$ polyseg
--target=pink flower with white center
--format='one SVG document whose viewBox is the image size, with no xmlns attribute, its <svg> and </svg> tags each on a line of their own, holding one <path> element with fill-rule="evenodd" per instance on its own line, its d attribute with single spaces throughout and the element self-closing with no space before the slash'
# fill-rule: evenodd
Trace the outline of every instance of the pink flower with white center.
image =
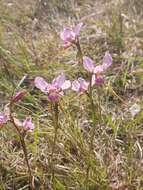
<svg viewBox="0 0 143 190">
<path fill-rule="evenodd" d="M 28 117 L 23 121 L 22 126 L 24 129 L 25 130 L 31 132 L 34 130 L 35 126 L 33 122 L 32 121 L 31 117 Z"/>
<path fill-rule="evenodd" d="M 77 38 L 78 39 L 80 32 L 81 29 L 83 25 L 83 23 L 81 23 L 77 24 L 74 28 L 64 28 L 64 30 L 60 33 L 60 37 L 64 42 L 64 47 L 69 47 L 72 43 L 76 42 Z"/>
<path fill-rule="evenodd" d="M 1 126 L 7 123 L 8 119 L 8 118 L 5 113 L 1 112 L 0 113 L 0 126 Z"/>
<path fill-rule="evenodd" d="M 64 90 L 65 90 L 71 87 L 71 83 L 70 81 L 65 79 L 65 75 L 63 74 L 61 74 L 53 80 L 51 84 L 47 83 L 42 77 L 36 77 L 34 82 L 36 87 L 49 96 L 48 97 L 48 98 L 50 102 L 58 102 L 60 98 L 60 97 L 64 95 Z"/>
<path fill-rule="evenodd" d="M 89 85 L 89 81 L 88 83 L 85 79 L 81 78 L 77 78 L 79 79 L 72 82 L 72 90 L 76 92 L 80 92 L 79 93 L 81 92 L 82 93 L 88 90 Z"/>
<path fill-rule="evenodd" d="M 24 91 L 18 91 L 12 98 L 11 102 L 14 103 L 15 103 L 22 99 L 26 93 L 26 91 L 22 90 Z"/>
</svg>

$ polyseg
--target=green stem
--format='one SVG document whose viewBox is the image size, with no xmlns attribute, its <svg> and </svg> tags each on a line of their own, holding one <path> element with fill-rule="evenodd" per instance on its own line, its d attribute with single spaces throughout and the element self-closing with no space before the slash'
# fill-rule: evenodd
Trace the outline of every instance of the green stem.
<svg viewBox="0 0 143 190">
<path fill-rule="evenodd" d="M 52 170 L 52 173 L 51 180 L 54 184 L 55 175 L 53 162 L 53 160 L 54 162 L 53 157 L 55 150 L 57 139 L 59 124 L 59 114 L 58 105 L 59 104 L 55 103 L 53 109 L 54 107 L 53 111 L 54 110 L 53 118 L 54 124 L 54 131 L 55 129 L 54 134 L 54 138 L 52 148 L 51 157 L 50 166 Z"/>
<path fill-rule="evenodd" d="M 82 64 L 83 62 L 83 55 L 80 44 L 79 39 L 77 39 L 77 42 L 75 44 L 77 48 L 78 52 L 77 50 L 77 56 L 79 59 L 79 63 Z"/>
<path fill-rule="evenodd" d="M 25 140 L 23 136 L 20 136 L 20 139 L 22 147 L 24 153 L 25 159 L 27 166 L 29 175 L 29 179 L 30 189 L 33 190 L 34 190 L 33 183 L 33 178 L 30 165 L 29 163 L 27 150 Z"/>
<path fill-rule="evenodd" d="M 89 148 L 89 154 L 88 152 L 89 157 L 89 161 L 88 166 L 86 172 L 86 189 L 90 189 L 88 188 L 89 180 L 89 175 L 91 166 L 90 163 L 91 159 L 91 155 L 94 145 L 93 147 L 94 143 L 94 139 L 96 127 L 95 129 L 96 122 L 95 111 L 95 106 L 93 101 L 92 90 L 92 84 L 91 86 L 92 80 L 92 75 L 90 75 L 90 79 L 89 90 L 89 94 L 88 98 L 89 96 L 90 105 L 92 113 L 92 119 L 93 125 L 91 129 L 91 134 Z"/>
<path fill-rule="evenodd" d="M 27 150 L 24 136 L 21 132 L 17 125 L 16 124 L 13 117 L 11 113 L 10 114 L 10 119 L 17 132 L 18 133 L 21 145 L 24 155 L 26 163 L 28 169 L 29 177 L 29 182 L 30 190 L 34 190 L 33 182 L 33 178 L 30 165 L 29 163 Z"/>
<path fill-rule="evenodd" d="M 97 101 L 98 99 L 98 105 L 96 106 L 98 106 L 99 120 L 99 121 L 100 126 L 103 120 L 102 113 L 102 106 L 101 108 L 102 102 L 101 98 L 102 94 L 100 86 L 98 89 L 97 87 L 98 92 L 98 96 Z"/>
<path fill-rule="evenodd" d="M 26 163 L 28 169 L 29 179 L 29 186 L 30 190 L 34 190 L 33 179 L 31 168 L 29 163 L 27 149 L 24 136 L 24 133 L 21 133 L 21 131 L 17 125 L 16 124 L 12 115 L 12 105 L 13 105 L 11 101 L 9 105 L 10 113 L 10 120 L 13 125 L 15 128 L 18 134 L 20 141 L 21 145 L 24 155 Z"/>
</svg>

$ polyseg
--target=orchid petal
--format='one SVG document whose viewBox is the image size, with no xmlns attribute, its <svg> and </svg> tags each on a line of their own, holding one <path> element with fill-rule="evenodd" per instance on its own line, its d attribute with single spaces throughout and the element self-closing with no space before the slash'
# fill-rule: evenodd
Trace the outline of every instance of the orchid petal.
<svg viewBox="0 0 143 190">
<path fill-rule="evenodd" d="M 27 131 L 32 132 L 34 129 L 35 128 L 34 123 L 33 123 L 31 118 L 29 117 L 28 117 L 24 120 L 23 124 L 23 128 Z"/>
<path fill-rule="evenodd" d="M 35 86 L 43 92 L 46 93 L 48 92 L 48 89 L 50 85 L 41 77 L 36 77 L 34 81 Z"/>
<path fill-rule="evenodd" d="M 103 65 L 99 65 L 95 67 L 94 70 L 94 74 L 101 73 L 105 72 L 104 71 L 104 69 Z"/>
<path fill-rule="evenodd" d="M 94 73 L 92 76 L 91 82 L 91 86 L 94 86 L 96 82 L 96 77 Z"/>
<path fill-rule="evenodd" d="M 90 57 L 85 56 L 84 58 L 83 56 L 83 65 L 84 69 L 91 73 L 92 73 L 94 69 L 94 65 L 92 59 L 88 58 Z"/>
<path fill-rule="evenodd" d="M 60 34 L 60 38 L 64 41 L 66 41 L 67 37 L 70 35 L 71 31 L 69 28 L 64 28 L 64 29 Z"/>
<path fill-rule="evenodd" d="M 89 82 L 85 81 L 86 80 L 82 78 L 78 78 L 78 80 L 73 81 L 72 84 L 72 90 L 76 91 L 77 92 L 83 92 L 88 90 Z"/>
<path fill-rule="evenodd" d="M 103 62 L 104 70 L 108 69 L 108 66 L 109 68 L 112 64 L 112 57 L 110 53 L 108 52 L 106 52 L 104 58 L 103 57 Z"/>
<path fill-rule="evenodd" d="M 79 36 L 81 28 L 82 28 L 83 24 L 82 22 L 78 24 L 77 24 L 74 29 L 74 32 L 76 36 Z"/>
<path fill-rule="evenodd" d="M 105 79 L 103 75 L 94 75 L 96 74 L 92 75 L 91 87 L 92 86 L 96 85 L 94 84 L 99 85 L 104 84 Z"/>
<path fill-rule="evenodd" d="M 6 115 L 4 114 L 6 113 L 0 112 L 0 126 L 2 126 L 2 125 L 7 123 L 8 119 Z"/>
<path fill-rule="evenodd" d="M 64 28 L 64 30 L 60 33 L 60 37 L 63 41 L 68 42 L 73 42 L 71 41 L 75 40 L 76 35 L 75 34 L 70 28 Z"/>
<path fill-rule="evenodd" d="M 53 80 L 52 85 L 53 85 L 58 88 L 62 88 L 60 87 L 63 85 L 65 81 L 65 75 L 63 74 L 61 74 Z"/>
<path fill-rule="evenodd" d="M 82 92 L 88 90 L 89 85 L 89 81 L 88 83 L 85 79 L 82 78 L 79 78 L 78 80 L 80 84 L 80 91 Z"/>
<path fill-rule="evenodd" d="M 26 93 L 26 91 L 22 90 L 24 91 L 18 91 L 12 98 L 12 102 L 15 103 L 22 99 Z"/>
<path fill-rule="evenodd" d="M 100 85 L 104 84 L 105 80 L 104 76 L 102 75 L 97 76 L 99 75 L 96 76 L 96 82 L 95 80 L 96 84 L 96 85 Z"/>
<path fill-rule="evenodd" d="M 66 80 L 62 85 L 62 87 L 61 85 L 62 90 L 69 89 L 71 86 L 71 81 L 70 80 Z"/>
<path fill-rule="evenodd" d="M 80 84 L 78 80 L 74 80 L 72 83 L 72 90 L 78 92 L 79 92 L 80 86 Z"/>
</svg>

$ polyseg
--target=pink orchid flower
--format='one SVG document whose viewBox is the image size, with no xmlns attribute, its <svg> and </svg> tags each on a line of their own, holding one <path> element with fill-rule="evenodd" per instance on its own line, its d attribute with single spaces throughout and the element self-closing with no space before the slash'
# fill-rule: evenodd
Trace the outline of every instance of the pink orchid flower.
<svg viewBox="0 0 143 190">
<path fill-rule="evenodd" d="M 97 74 L 98 73 L 104 73 L 112 64 L 112 55 L 111 57 L 110 53 L 106 52 L 104 57 L 103 59 L 103 63 L 101 65 L 95 66 L 94 67 L 94 63 L 93 60 L 86 56 L 83 58 L 83 65 L 84 69 L 91 73 Z"/>
<path fill-rule="evenodd" d="M 26 93 L 26 91 L 22 90 L 24 91 L 19 91 L 12 97 L 11 102 L 14 103 L 15 103 L 22 99 Z"/>
<path fill-rule="evenodd" d="M 94 65 L 93 60 L 90 58 L 86 56 L 84 56 L 83 59 L 83 65 L 84 69 L 91 73 L 95 72 L 94 71 L 94 67 L 95 69 Z"/>
<path fill-rule="evenodd" d="M 76 42 L 77 38 L 78 39 L 80 32 L 81 29 L 83 25 L 83 23 L 80 23 L 76 25 L 73 29 L 71 28 L 64 28 L 64 30 L 60 33 L 60 37 L 64 42 L 64 47 L 69 47 L 72 43 Z"/>
<path fill-rule="evenodd" d="M 8 119 L 7 115 L 5 113 L 1 112 L 0 113 L 0 126 L 1 126 L 7 123 Z"/>
<path fill-rule="evenodd" d="M 34 130 L 35 126 L 33 122 L 32 121 L 31 117 L 27 117 L 23 122 L 23 125 L 22 125 L 24 129 L 25 130 L 31 132 Z"/>
<path fill-rule="evenodd" d="M 64 90 L 65 90 L 71 87 L 71 83 L 70 81 L 65 79 L 65 75 L 63 74 L 60 75 L 56 78 L 53 80 L 51 84 L 47 83 L 42 77 L 36 77 L 34 82 L 36 87 L 49 96 L 48 97 L 48 98 L 50 102 L 58 102 L 60 98 L 60 97 L 64 95 Z"/>
<path fill-rule="evenodd" d="M 81 92 L 82 93 L 88 90 L 89 84 L 89 82 L 85 81 L 86 80 L 82 78 L 78 78 L 78 80 L 74 80 L 72 83 L 72 90 L 76 92 L 80 92 L 79 93 Z"/>
<path fill-rule="evenodd" d="M 22 123 L 19 119 L 15 118 L 14 119 L 14 124 L 15 122 L 16 126 L 21 127 L 25 130 L 24 131 L 32 132 L 34 130 L 35 126 L 33 122 L 32 121 L 31 117 L 27 117 Z"/>
<path fill-rule="evenodd" d="M 103 63 L 100 65 L 94 66 L 93 60 L 88 57 L 85 56 L 83 59 L 83 65 L 84 69 L 88 71 L 88 72 L 92 74 L 92 87 L 95 84 L 99 85 L 103 84 L 105 80 L 104 75 L 103 75 L 106 71 L 112 64 L 112 55 L 111 57 L 110 53 L 106 52 L 104 57 L 103 59 Z"/>
</svg>

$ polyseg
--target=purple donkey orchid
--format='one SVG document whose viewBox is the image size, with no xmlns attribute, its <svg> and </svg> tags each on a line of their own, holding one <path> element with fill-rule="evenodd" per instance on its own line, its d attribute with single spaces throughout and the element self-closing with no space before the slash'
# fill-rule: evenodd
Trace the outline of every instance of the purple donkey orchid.
<svg viewBox="0 0 143 190">
<path fill-rule="evenodd" d="M 103 63 L 100 65 L 94 66 L 94 64 L 93 60 L 88 57 L 87 56 L 83 57 L 83 65 L 84 69 L 93 75 L 92 80 L 92 82 L 95 78 L 95 83 L 98 84 L 103 84 L 104 82 L 104 77 L 103 75 L 106 71 L 112 64 L 112 57 L 110 53 L 106 52 L 104 57 L 103 59 Z"/>
<path fill-rule="evenodd" d="M 71 28 L 64 28 L 62 32 L 60 33 L 60 37 L 63 41 L 64 43 L 64 47 L 69 47 L 72 43 L 76 42 L 77 38 L 78 39 L 80 32 L 81 29 L 83 25 L 83 23 L 80 23 L 76 25 L 73 29 Z"/>
<path fill-rule="evenodd" d="M 60 98 L 60 97 L 64 95 L 64 90 L 65 90 L 71 87 L 71 83 L 70 81 L 65 79 L 65 75 L 63 74 L 60 75 L 56 78 L 53 80 L 51 84 L 47 83 L 42 77 L 36 77 L 34 82 L 36 87 L 49 96 L 48 97 L 48 98 L 50 102 L 58 102 Z"/>
<path fill-rule="evenodd" d="M 84 56 L 83 61 L 83 65 L 84 69 L 91 73 L 95 73 L 94 74 L 98 73 L 102 73 L 106 71 L 112 64 L 112 58 L 110 54 L 111 53 L 106 52 L 104 57 L 103 59 L 103 63 L 101 65 L 95 66 L 94 65 L 93 60 L 86 56 Z"/>
<path fill-rule="evenodd" d="M 31 132 L 34 130 L 35 126 L 33 122 L 32 121 L 31 117 L 27 117 L 23 122 L 22 125 L 24 129 L 25 130 Z"/>
<path fill-rule="evenodd" d="M 15 118 L 14 117 L 14 122 L 16 126 L 23 128 L 24 131 L 33 132 L 33 131 L 35 127 L 34 123 L 32 121 L 31 117 L 26 117 L 24 121 L 22 123 L 19 119 Z"/>
</svg>

